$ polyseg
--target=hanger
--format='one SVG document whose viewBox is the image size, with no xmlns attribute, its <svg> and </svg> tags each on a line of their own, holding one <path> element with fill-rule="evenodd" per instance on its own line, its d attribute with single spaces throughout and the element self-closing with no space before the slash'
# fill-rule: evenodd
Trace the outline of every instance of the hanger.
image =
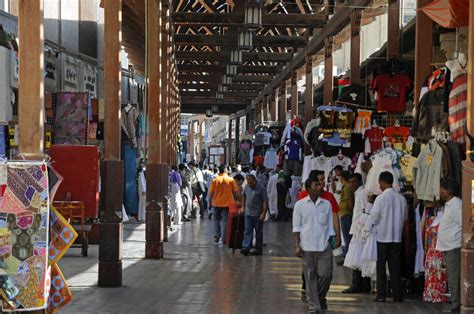
<svg viewBox="0 0 474 314">
<path fill-rule="evenodd" d="M 372 122 L 372 126 L 370 127 L 374 128 L 378 128 L 378 126 L 376 121 L 375 118 Z"/>
<path fill-rule="evenodd" d="M 396 128 L 400 127 L 400 123 L 398 119 L 395 121 L 395 127 L 398 127 Z"/>
</svg>

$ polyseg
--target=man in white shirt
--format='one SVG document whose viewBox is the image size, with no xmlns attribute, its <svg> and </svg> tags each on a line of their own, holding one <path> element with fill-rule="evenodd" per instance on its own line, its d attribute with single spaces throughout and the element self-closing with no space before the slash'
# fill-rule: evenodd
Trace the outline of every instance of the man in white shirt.
<svg viewBox="0 0 474 314">
<path fill-rule="evenodd" d="M 296 256 L 303 258 L 304 273 L 310 298 L 309 311 L 318 313 L 321 310 L 327 309 L 326 296 L 331 282 L 332 276 L 333 261 L 332 248 L 329 237 L 335 235 L 333 224 L 333 218 L 331 205 L 329 201 L 325 200 L 320 197 L 323 189 L 317 178 L 309 178 L 305 183 L 305 188 L 309 195 L 302 199 L 295 204 L 293 215 L 293 230 L 295 245 Z"/>
<path fill-rule="evenodd" d="M 379 302 L 385 302 L 386 294 L 386 264 L 388 260 L 393 300 L 395 302 L 402 302 L 403 298 L 401 286 L 401 242 L 404 223 L 407 217 L 407 202 L 403 196 L 392 188 L 393 182 L 393 175 L 389 172 L 382 172 L 379 177 L 379 185 L 382 192 L 376 199 L 370 213 L 370 217 L 376 231 L 377 247 L 377 295 L 374 301 Z"/>
<path fill-rule="evenodd" d="M 362 174 L 355 173 L 349 178 L 349 183 L 354 191 L 354 203 L 351 227 L 349 233 L 351 236 L 354 235 L 358 221 L 363 215 L 365 210 L 368 203 L 368 198 L 366 192 L 363 187 Z M 361 270 L 352 270 L 352 285 L 348 288 L 342 291 L 344 293 L 353 293 L 370 292 L 371 289 L 370 284 L 370 278 L 367 277 L 363 278 Z M 349 246 L 353 244 L 354 238 L 353 237 Z"/>
<path fill-rule="evenodd" d="M 460 313 L 460 268 L 461 247 L 462 231 L 462 203 L 461 199 L 455 196 L 459 188 L 456 181 L 449 179 L 442 179 L 440 185 L 440 198 L 445 202 L 444 209 L 444 213 L 439 226 L 436 250 L 443 252 L 448 278 L 448 282 L 451 295 L 451 313 Z"/>
</svg>

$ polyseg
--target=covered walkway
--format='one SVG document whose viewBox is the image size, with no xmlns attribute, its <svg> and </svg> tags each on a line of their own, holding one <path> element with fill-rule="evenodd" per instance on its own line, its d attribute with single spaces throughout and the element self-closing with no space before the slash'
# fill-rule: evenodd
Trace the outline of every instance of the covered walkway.
<svg viewBox="0 0 474 314">
<path fill-rule="evenodd" d="M 275 313 L 306 313 L 307 307 L 301 301 L 301 267 L 299 259 L 293 256 L 293 247 L 290 223 L 265 222 L 264 238 L 267 244 L 264 250 L 264 255 L 259 257 L 245 257 L 236 251 L 235 255 L 221 244 L 217 245 L 212 242 L 212 224 L 207 220 L 201 221 L 197 220 L 182 225 L 180 229 L 171 234 L 165 246 L 165 259 L 157 260 L 144 259 L 145 224 L 125 224 L 123 259 L 123 287 L 111 289 L 97 287 L 97 276 L 98 268 L 97 257 L 98 251 L 96 246 L 92 247 L 91 253 L 87 259 L 79 256 L 80 251 L 72 248 L 61 261 L 61 267 L 73 291 L 74 299 L 62 312 L 67 313 Z M 334 266 L 334 277 L 328 299 L 329 313 L 442 313 L 442 307 L 419 302 L 418 300 L 408 299 L 403 303 L 388 303 L 383 304 L 372 302 L 373 294 L 350 295 L 342 294 L 342 290 L 348 287 L 350 278 L 350 271 L 340 266 Z"/>
</svg>

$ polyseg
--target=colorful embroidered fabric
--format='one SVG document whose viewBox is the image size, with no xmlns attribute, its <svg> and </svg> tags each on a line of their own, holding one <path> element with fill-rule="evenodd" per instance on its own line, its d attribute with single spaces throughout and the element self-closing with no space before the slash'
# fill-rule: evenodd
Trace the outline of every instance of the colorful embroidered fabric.
<svg viewBox="0 0 474 314">
<path fill-rule="evenodd" d="M 55 313 L 63 307 L 72 300 L 72 293 L 67 284 L 65 278 L 56 263 L 51 266 L 51 286 L 49 302 L 48 307 L 48 313 Z"/>
<path fill-rule="evenodd" d="M 48 254 L 46 247 L 48 241 L 49 195 L 48 172 L 46 164 L 42 162 L 16 162 L 0 162 L 0 296 L 2 300 L 2 311 L 6 312 L 42 309 L 47 305 L 49 287 L 47 283 L 48 274 L 47 267 Z"/>
<path fill-rule="evenodd" d="M 60 259 L 74 242 L 78 235 L 71 225 L 67 222 L 65 218 L 54 208 L 56 207 L 51 206 L 50 219 L 50 227 L 51 239 L 49 247 L 49 258 L 50 264 L 57 263 Z"/>
<path fill-rule="evenodd" d="M 89 97 L 88 93 L 57 93 L 57 101 L 56 116 L 54 126 L 54 144 L 68 144 L 83 145 L 87 144 L 87 134 L 89 106 Z"/>
</svg>

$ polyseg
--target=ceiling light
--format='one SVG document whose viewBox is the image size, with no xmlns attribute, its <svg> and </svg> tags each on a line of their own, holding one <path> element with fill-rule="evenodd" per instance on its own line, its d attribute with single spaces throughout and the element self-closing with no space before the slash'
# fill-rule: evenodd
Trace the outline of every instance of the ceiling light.
<svg viewBox="0 0 474 314">
<path fill-rule="evenodd" d="M 230 77 L 235 77 L 237 74 L 237 67 L 236 65 L 228 64 L 226 67 L 226 75 Z"/>
<path fill-rule="evenodd" d="M 242 30 L 239 32 L 238 43 L 238 47 L 241 49 L 252 49 L 253 47 L 253 31 L 249 30 Z"/>
<path fill-rule="evenodd" d="M 242 51 L 239 49 L 233 49 L 232 51 L 231 49 L 231 53 L 230 64 L 233 65 L 240 65 L 242 62 Z"/>
<path fill-rule="evenodd" d="M 250 30 L 255 30 L 255 31 L 261 28 L 262 26 L 262 6 L 259 0 L 249 0 L 246 6 L 245 13 L 245 27 Z"/>
<path fill-rule="evenodd" d="M 227 86 L 232 84 L 232 77 L 229 77 L 225 75 L 223 75 L 222 80 L 222 85 L 227 85 Z"/>
</svg>

